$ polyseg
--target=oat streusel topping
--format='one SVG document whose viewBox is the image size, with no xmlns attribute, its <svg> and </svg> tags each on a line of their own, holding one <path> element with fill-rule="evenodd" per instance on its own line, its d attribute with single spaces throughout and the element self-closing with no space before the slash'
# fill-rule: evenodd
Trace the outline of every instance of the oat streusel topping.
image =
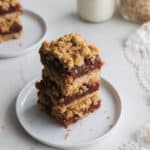
<svg viewBox="0 0 150 150">
<path fill-rule="evenodd" d="M 16 19 L 14 20 L 8 20 L 1 22 L 0 23 L 0 31 L 1 33 L 5 32 L 9 32 L 11 27 L 14 23 L 21 24 L 21 23 L 20 19 Z"/>
<path fill-rule="evenodd" d="M 75 66 L 80 66 L 84 65 L 84 60 L 87 59 L 94 59 L 96 55 L 100 54 L 99 53 L 99 49 L 97 48 L 93 45 L 88 45 L 83 38 L 79 33 L 70 33 L 72 34 L 68 34 L 63 37 L 62 37 L 55 41 L 49 42 L 47 41 L 43 42 L 42 47 L 41 45 L 40 51 L 42 54 L 47 55 L 50 57 L 52 56 L 53 57 L 57 58 L 60 62 L 64 64 L 64 67 L 70 69 L 74 67 Z"/>
<path fill-rule="evenodd" d="M 8 10 L 10 8 L 8 7 L 15 6 L 18 2 L 18 0 L 0 0 L 0 7 L 5 10 Z"/>
</svg>

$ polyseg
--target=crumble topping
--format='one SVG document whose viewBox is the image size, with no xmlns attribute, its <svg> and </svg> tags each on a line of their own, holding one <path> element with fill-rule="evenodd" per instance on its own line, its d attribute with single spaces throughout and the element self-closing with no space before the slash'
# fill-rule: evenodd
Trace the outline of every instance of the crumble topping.
<svg viewBox="0 0 150 150">
<path fill-rule="evenodd" d="M 18 24 L 22 24 L 21 23 L 20 19 L 15 19 L 17 20 L 6 20 L 2 22 L 0 22 L 0 32 L 3 32 L 1 33 L 5 32 L 9 32 L 9 31 L 11 27 L 14 23 Z"/>
<path fill-rule="evenodd" d="M 97 48 L 93 45 L 88 45 L 80 34 L 76 33 L 71 33 L 73 34 L 64 35 L 66 36 L 62 37 L 55 41 L 49 42 L 47 41 L 43 42 L 43 43 L 40 49 L 40 52 L 45 55 L 48 55 L 49 59 L 53 59 L 53 57 L 57 58 L 60 62 L 64 64 L 64 67 L 70 69 L 74 67 L 75 66 L 80 66 L 84 65 L 84 60 L 87 59 L 94 59 L 99 53 L 99 49 Z"/>
<path fill-rule="evenodd" d="M 5 10 L 7 10 L 11 7 L 15 6 L 18 2 L 18 0 L 1 0 L 0 3 L 0 7 Z"/>
</svg>

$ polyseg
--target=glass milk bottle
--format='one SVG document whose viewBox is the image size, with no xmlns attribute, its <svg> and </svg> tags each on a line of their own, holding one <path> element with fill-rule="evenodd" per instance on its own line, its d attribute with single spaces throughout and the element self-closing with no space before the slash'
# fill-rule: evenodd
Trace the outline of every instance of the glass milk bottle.
<svg viewBox="0 0 150 150">
<path fill-rule="evenodd" d="M 107 20 L 110 19 L 113 15 L 115 11 L 116 1 L 114 0 L 77 0 L 77 8 L 78 14 L 82 19 L 92 22 L 102 22 Z"/>
</svg>

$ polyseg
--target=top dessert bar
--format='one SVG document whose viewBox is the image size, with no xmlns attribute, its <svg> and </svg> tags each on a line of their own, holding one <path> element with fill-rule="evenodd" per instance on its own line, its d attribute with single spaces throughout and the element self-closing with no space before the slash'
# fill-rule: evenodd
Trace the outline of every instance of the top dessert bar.
<svg viewBox="0 0 150 150">
<path fill-rule="evenodd" d="M 40 50 L 40 51 L 43 55 L 47 55 L 49 60 L 56 59 L 62 64 L 64 68 L 71 69 L 75 66 L 79 66 L 80 68 L 83 64 L 84 66 L 84 61 L 87 59 L 94 59 L 99 53 L 99 51 L 95 46 L 91 45 L 87 45 L 83 38 L 80 34 L 71 34 L 67 35 L 63 36 L 65 37 L 60 38 L 57 40 L 50 43 L 48 42 L 44 42 Z"/>
<path fill-rule="evenodd" d="M 63 37 L 58 39 L 58 40 L 50 42 L 45 41 L 42 45 L 40 49 L 40 54 L 42 63 L 51 71 L 54 70 L 58 74 L 61 76 L 66 75 L 66 74 L 71 76 L 74 79 L 83 75 L 87 73 L 92 70 L 96 69 L 100 69 L 103 64 L 102 60 L 99 57 L 99 49 L 92 45 L 89 45 L 86 43 L 81 35 L 77 33 L 73 33 L 71 34 L 66 35 Z"/>
</svg>

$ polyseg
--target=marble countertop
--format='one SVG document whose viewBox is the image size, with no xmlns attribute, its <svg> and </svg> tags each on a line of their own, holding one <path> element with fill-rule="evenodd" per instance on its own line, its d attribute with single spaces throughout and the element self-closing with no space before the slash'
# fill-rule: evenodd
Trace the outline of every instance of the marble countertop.
<svg viewBox="0 0 150 150">
<path fill-rule="evenodd" d="M 81 21 L 76 14 L 76 0 L 43 0 L 34 0 L 30 1 L 22 0 L 22 3 L 24 7 L 34 11 L 44 17 L 47 22 L 49 29 L 48 27 L 47 39 L 51 40 L 56 38 L 66 33 L 74 32 L 78 32 L 82 33 L 87 40 L 101 48 L 101 53 L 106 63 L 102 73 L 104 77 L 113 83 L 119 92 L 121 96 L 123 105 L 123 111 L 122 116 L 117 128 L 113 132 L 113 133 L 102 141 L 96 144 L 89 146 L 83 149 L 90 150 L 95 150 L 99 149 L 108 150 L 117 150 L 118 146 L 124 143 L 128 142 L 128 140 L 134 136 L 135 131 L 145 123 L 149 121 L 150 111 L 150 106 L 147 105 L 147 102 L 150 97 L 140 86 L 137 80 L 134 68 L 128 63 L 124 56 L 122 44 L 124 39 L 133 31 L 137 28 L 137 25 L 124 21 L 121 17 L 117 16 L 114 17 L 110 20 L 101 24 L 93 24 Z M 37 50 L 27 55 L 16 58 L 8 59 L 0 59 L 0 149 L 5 150 L 51 150 L 56 148 L 48 147 L 38 142 L 30 137 L 21 127 L 16 117 L 15 108 L 15 104 L 17 96 L 25 84 L 36 77 L 40 76 L 41 66 L 37 48 Z"/>
</svg>

